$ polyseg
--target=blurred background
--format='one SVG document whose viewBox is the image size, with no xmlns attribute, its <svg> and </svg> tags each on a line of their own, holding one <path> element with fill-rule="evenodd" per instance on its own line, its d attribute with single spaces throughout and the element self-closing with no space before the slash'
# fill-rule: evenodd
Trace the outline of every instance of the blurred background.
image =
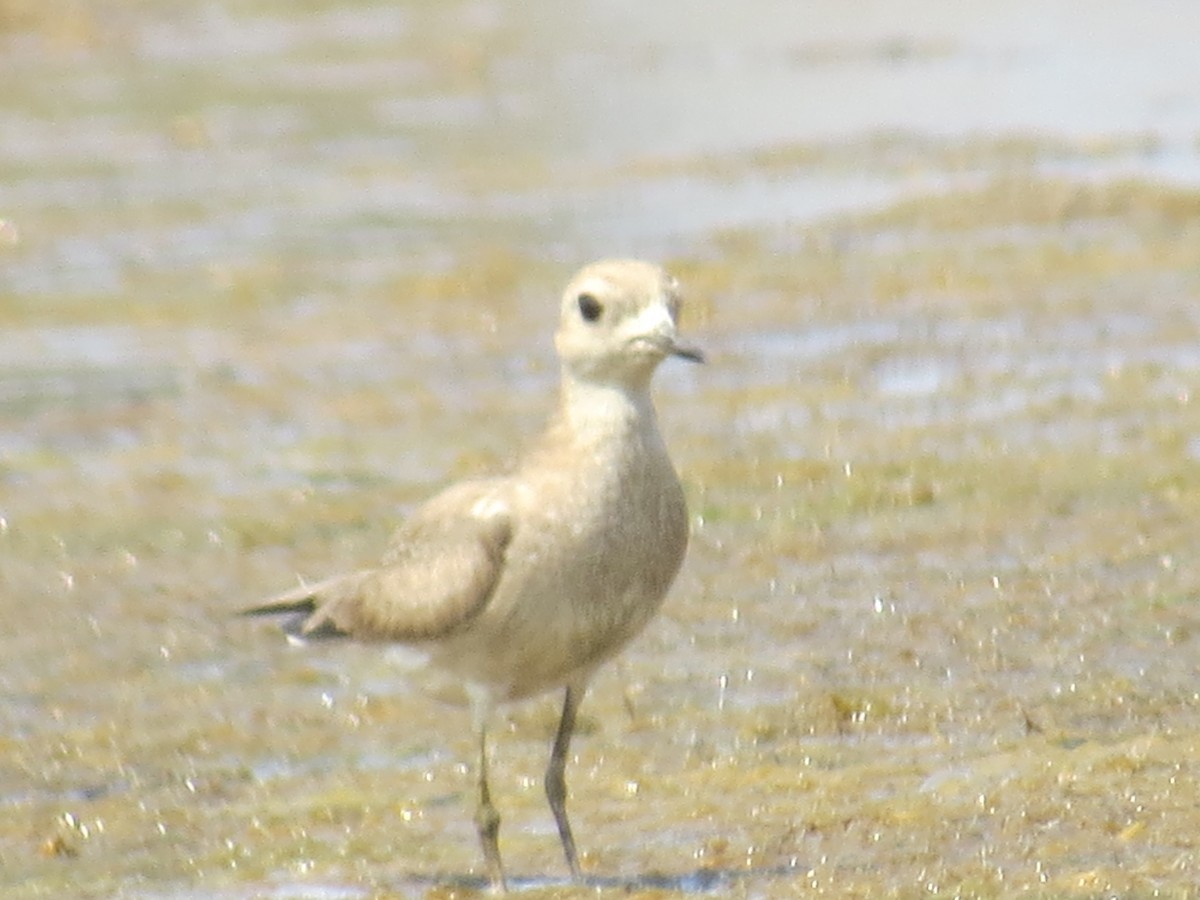
<svg viewBox="0 0 1200 900">
<path fill-rule="evenodd" d="M 707 367 L 663 367 L 656 396 L 693 513 L 691 554 L 662 616 L 593 687 L 567 776 L 589 895 L 674 892 L 752 896 L 1190 895 L 1199 845 L 1197 639 L 1200 419 L 1200 7 L 1184 2 L 703 3 L 283 0 L 0 0 L 0 883 L 6 896 L 259 897 L 454 896 L 484 886 L 471 817 L 469 717 L 412 692 L 376 653 L 293 650 L 267 625 L 230 619 L 231 610 L 296 581 L 374 560 L 406 510 L 449 480 L 508 464 L 553 403 L 556 296 L 574 268 L 600 256 L 633 255 L 665 262 L 686 286 L 685 334 L 709 353 Z M 570 895 L 540 783 L 554 703 L 515 707 L 496 734 L 493 786 L 514 883 L 534 895 Z"/>
</svg>

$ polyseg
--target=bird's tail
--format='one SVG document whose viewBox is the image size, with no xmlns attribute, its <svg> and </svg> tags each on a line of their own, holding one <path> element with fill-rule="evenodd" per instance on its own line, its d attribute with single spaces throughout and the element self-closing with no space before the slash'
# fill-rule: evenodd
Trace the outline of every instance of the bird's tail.
<svg viewBox="0 0 1200 900">
<path fill-rule="evenodd" d="M 344 633 L 335 626 L 328 614 L 335 605 L 348 594 L 354 592 L 362 580 L 363 572 L 352 572 L 331 577 L 312 584 L 301 584 L 253 606 L 240 610 L 238 616 L 287 616 L 283 623 L 283 630 L 291 636 L 305 639 L 337 636 Z"/>
</svg>

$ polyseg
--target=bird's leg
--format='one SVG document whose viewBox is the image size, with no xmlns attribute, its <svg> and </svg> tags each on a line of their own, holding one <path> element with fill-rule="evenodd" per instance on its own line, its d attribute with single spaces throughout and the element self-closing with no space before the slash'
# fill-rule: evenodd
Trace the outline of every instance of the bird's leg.
<svg viewBox="0 0 1200 900">
<path fill-rule="evenodd" d="M 476 728 L 479 740 L 478 779 L 478 794 L 475 815 L 475 820 L 493 890 L 506 893 L 507 887 L 498 845 L 500 817 L 491 800 L 487 776 L 488 768 L 488 759 L 486 737 L 486 722 L 484 715 L 477 715 Z"/>
<path fill-rule="evenodd" d="M 561 717 L 544 781 L 547 798 L 556 822 L 566 860 L 574 880 L 579 881 L 581 877 L 574 840 L 566 810 L 566 794 L 564 778 L 566 759 L 575 724 L 576 714 L 582 692 L 569 685 L 566 689 Z"/>
</svg>

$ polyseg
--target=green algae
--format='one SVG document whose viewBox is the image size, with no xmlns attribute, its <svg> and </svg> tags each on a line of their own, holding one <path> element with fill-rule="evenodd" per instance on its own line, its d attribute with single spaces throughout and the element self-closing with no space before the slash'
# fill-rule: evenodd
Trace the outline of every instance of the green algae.
<svg viewBox="0 0 1200 900">
<path fill-rule="evenodd" d="M 798 172 L 939 173 L 942 185 L 906 199 L 810 220 L 701 227 L 698 238 L 665 242 L 689 295 L 684 327 L 711 352 L 708 369 L 660 379 L 661 417 L 688 488 L 695 531 L 689 560 L 661 618 L 594 687 L 567 777 L 589 887 L 570 889 L 539 783 L 555 714 L 550 702 L 514 709 L 496 729 L 494 774 L 506 859 L 532 896 L 673 896 L 724 872 L 720 890 L 743 896 L 1190 896 L 1197 853 L 1196 526 L 1197 192 L 1145 179 L 1046 176 L 1047 162 L 1087 167 L 1156 150 L 1153 137 L 942 139 L 890 134 L 714 154 L 649 155 L 563 170 L 527 152 L 491 164 L 475 144 L 429 124 L 409 134 L 449 160 L 429 180 L 449 195 L 484 200 L 527 190 L 587 195 L 634 182 L 782 180 Z M 290 584 L 374 559 L 406 509 L 449 479 L 502 467 L 544 414 L 555 377 L 546 319 L 568 265 L 544 251 L 558 231 L 451 205 L 405 218 L 369 208 L 336 220 L 367 242 L 358 251 L 315 229 L 195 260 L 148 257 L 120 268 L 109 287 L 5 293 L 0 318 L 10 337 L 101 326 L 123 327 L 147 353 L 132 361 L 29 358 L 4 370 L 0 408 L 0 607 L 13 626 L 0 640 L 5 728 L 0 730 L 0 885 L 12 897 L 262 893 L 334 886 L 362 895 L 467 896 L 483 886 L 471 812 L 469 716 L 413 694 L 373 655 L 293 651 L 271 627 L 231 617 L 237 606 Z M 473 31 L 424 4 L 417 14 L 435 39 L 369 42 L 376 55 L 414 54 L 413 96 L 486 90 L 521 41 L 503 22 Z M 151 202 L 31 209 L 0 263 L 29 266 L 61 238 L 210 225 L 210 206 L 165 192 Z M 202 155 L 219 147 L 221 118 L 196 107 L 187 85 L 172 73 L 121 126 Z M 295 134 L 318 139 L 378 128 L 371 96 L 348 102 L 336 91 L 317 97 Z M 301 101 L 305 90 L 223 72 L 212 90 L 254 116 Z M 2 164 L 3 179 L 113 177 L 112 163 L 53 160 Z M 413 159 L 349 155 L 335 164 L 351 186 L 423 173 Z M 353 265 L 382 254 L 369 235 L 391 228 L 436 235 L 439 254 L 408 248 L 363 276 Z M 51 46 L 102 53 L 112 32 L 89 23 L 39 32 Z M 228 215 L 304 193 L 309 169 L 282 191 L 229 200 Z M 323 38 L 304 45 L 291 61 L 307 66 L 343 45 Z M 0 10 L 5 27 L 33 25 L 13 4 Z"/>
</svg>

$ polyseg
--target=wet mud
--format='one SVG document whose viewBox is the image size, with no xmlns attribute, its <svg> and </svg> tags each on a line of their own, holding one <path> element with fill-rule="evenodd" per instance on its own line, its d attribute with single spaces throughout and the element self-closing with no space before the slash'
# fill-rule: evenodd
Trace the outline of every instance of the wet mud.
<svg viewBox="0 0 1200 900">
<path fill-rule="evenodd" d="M 586 884 L 570 886 L 540 782 L 557 707 L 550 698 L 509 709 L 494 735 L 492 783 L 514 889 L 524 896 L 1193 896 L 1200 839 L 1198 646 L 1200 462 L 1200 102 L 1187 28 L 1139 17 L 1110 104 L 1086 105 L 1123 26 L 1117 4 L 1099 4 L 1088 41 L 1064 49 L 1060 7 L 979 22 L 971 18 L 800 13 L 764 2 L 762 24 L 598 5 L 413 3 L 29 5 L 7 0 L 0 10 L 0 436 L 0 888 L 10 897 L 468 897 L 487 888 L 471 820 L 470 717 L 418 693 L 372 649 L 295 649 L 267 624 L 231 617 L 234 610 L 291 583 L 373 560 L 406 511 L 449 480 L 504 466 L 542 422 L 557 380 L 550 340 L 561 282 L 590 257 L 628 253 L 664 260 L 686 286 L 685 333 L 709 355 L 706 367 L 663 367 L 655 397 L 692 509 L 690 556 L 659 620 L 598 678 L 584 706 L 566 780 Z M 937 106 L 896 105 L 900 88 Z"/>
</svg>

